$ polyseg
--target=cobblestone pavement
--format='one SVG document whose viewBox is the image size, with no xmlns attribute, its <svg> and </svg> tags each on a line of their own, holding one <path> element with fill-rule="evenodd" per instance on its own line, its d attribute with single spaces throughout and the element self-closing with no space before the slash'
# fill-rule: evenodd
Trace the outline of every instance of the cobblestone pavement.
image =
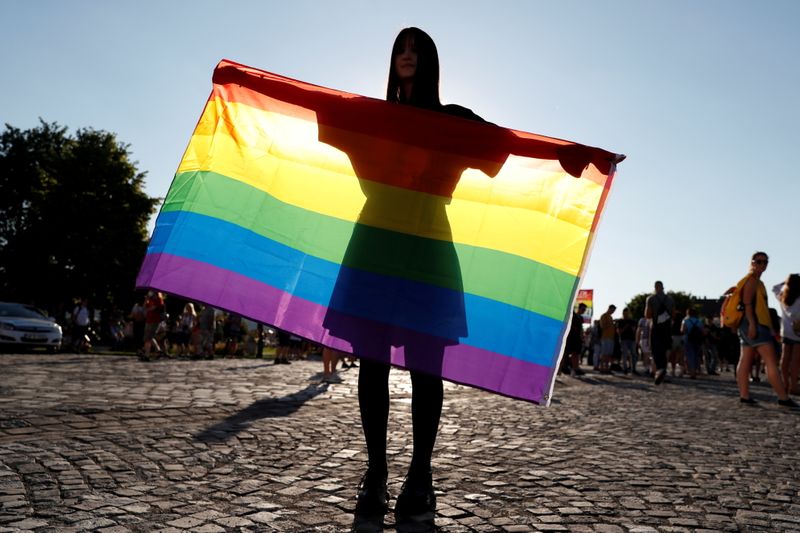
<svg viewBox="0 0 800 533">
<path fill-rule="evenodd" d="M 351 530 L 355 491 L 365 462 L 355 391 L 358 369 L 342 371 L 343 383 L 319 384 L 320 361 L 304 361 L 285 366 L 254 359 L 138 362 L 133 356 L 2 354 L 0 358 L 0 530 L 138 532 L 304 531 L 334 532 Z M 550 409 L 451 384 L 446 385 L 444 415 L 433 464 L 439 504 L 435 527 L 444 532 L 532 531 L 619 532 L 692 531 L 800 531 L 799 412 L 778 407 L 773 394 L 764 384 L 753 388 L 757 407 L 740 406 L 732 375 L 674 380 L 659 387 L 640 377 L 588 375 L 581 379 L 560 377 Z M 397 494 L 410 458 L 410 384 L 404 371 L 393 371 L 390 431 L 390 492 Z M 390 512 L 384 530 L 396 531 Z"/>
</svg>

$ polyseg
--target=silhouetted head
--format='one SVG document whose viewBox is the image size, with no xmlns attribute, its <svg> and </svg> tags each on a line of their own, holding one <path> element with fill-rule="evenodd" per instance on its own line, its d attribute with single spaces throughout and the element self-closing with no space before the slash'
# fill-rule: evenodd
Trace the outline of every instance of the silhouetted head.
<svg viewBox="0 0 800 533">
<path fill-rule="evenodd" d="M 438 54 L 435 44 L 429 35 L 417 27 L 410 27 L 401 30 L 394 42 L 391 55 L 386 100 L 392 102 L 401 102 L 429 109 L 434 109 L 440 106 L 439 91 L 439 63 Z M 412 87 L 410 96 L 404 93 L 407 86 Z"/>
<path fill-rule="evenodd" d="M 781 302 L 789 306 L 793 305 L 798 296 L 800 296 L 800 274 L 790 274 L 786 279 L 780 298 Z"/>
<path fill-rule="evenodd" d="M 750 268 L 751 272 L 757 273 L 759 274 L 764 272 L 767 268 L 769 261 L 768 255 L 764 252 L 758 252 L 754 253 L 751 258 L 751 266 Z"/>
</svg>

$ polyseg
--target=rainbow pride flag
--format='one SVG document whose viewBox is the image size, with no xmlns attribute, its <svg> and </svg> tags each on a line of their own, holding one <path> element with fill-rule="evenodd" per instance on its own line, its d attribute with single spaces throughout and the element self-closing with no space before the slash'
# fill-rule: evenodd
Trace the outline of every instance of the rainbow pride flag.
<svg viewBox="0 0 800 533">
<path fill-rule="evenodd" d="M 478 120 L 466 110 L 452 105 L 435 112 L 327 89 L 223 60 L 214 71 L 212 90 L 160 212 L 137 284 L 215 306 L 280 328 L 330 347 L 402 367 L 439 375 L 448 380 L 539 403 L 549 403 L 574 299 L 615 168 L 614 153 L 565 141 L 507 129 Z"/>
</svg>

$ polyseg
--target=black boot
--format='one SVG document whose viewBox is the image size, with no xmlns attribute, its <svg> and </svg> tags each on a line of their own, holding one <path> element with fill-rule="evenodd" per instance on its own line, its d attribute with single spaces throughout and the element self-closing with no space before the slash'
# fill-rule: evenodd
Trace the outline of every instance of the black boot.
<svg viewBox="0 0 800 533">
<path fill-rule="evenodd" d="M 433 520 L 435 516 L 436 504 L 436 499 L 432 483 L 432 472 L 428 470 L 421 473 L 410 471 L 403 485 L 395 506 L 395 515 L 398 522 L 410 520 L 420 522 Z"/>
<path fill-rule="evenodd" d="M 356 516 L 384 516 L 388 510 L 389 493 L 387 487 L 387 474 L 375 471 L 368 468 L 361 480 L 358 490 L 355 512 Z"/>
</svg>

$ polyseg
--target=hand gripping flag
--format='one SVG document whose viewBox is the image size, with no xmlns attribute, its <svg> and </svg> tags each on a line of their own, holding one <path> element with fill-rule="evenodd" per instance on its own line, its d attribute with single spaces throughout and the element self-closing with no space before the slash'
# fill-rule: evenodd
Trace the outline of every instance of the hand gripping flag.
<svg viewBox="0 0 800 533">
<path fill-rule="evenodd" d="M 574 298 L 615 168 L 616 155 L 600 149 L 508 129 L 443 113 L 367 98 L 308 84 L 224 60 L 213 73 L 213 88 L 159 214 L 137 284 L 215 306 L 288 331 L 332 348 L 517 398 L 549 404 Z"/>
</svg>

